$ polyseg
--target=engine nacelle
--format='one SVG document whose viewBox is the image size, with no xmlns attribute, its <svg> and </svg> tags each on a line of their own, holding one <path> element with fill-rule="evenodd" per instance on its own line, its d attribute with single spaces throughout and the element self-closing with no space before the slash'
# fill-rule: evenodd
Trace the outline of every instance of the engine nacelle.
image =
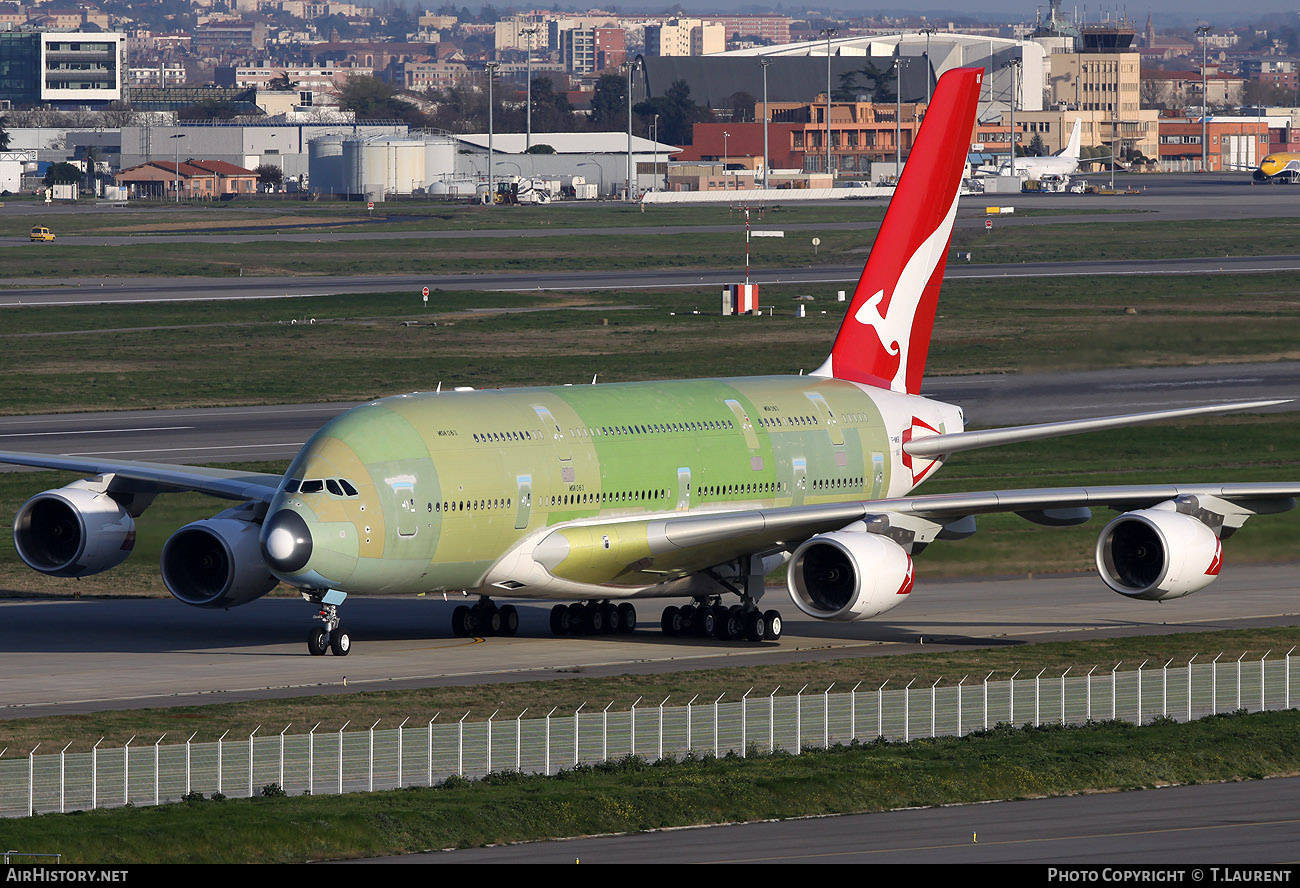
<svg viewBox="0 0 1300 888">
<path fill-rule="evenodd" d="M 192 606 L 210 608 L 227 608 L 245 604 L 267 594 L 278 582 L 262 558 L 259 542 L 260 526 L 252 522 L 219 516 L 189 524 L 176 531 L 165 544 L 161 556 L 162 578 L 169 592 L 178 600 Z"/>
<path fill-rule="evenodd" d="M 1163 600 L 1184 596 L 1207 586 L 1217 577 L 1221 564 L 1221 541 L 1210 528 L 1194 517 L 1174 511 L 1174 504 L 1163 504 L 1153 508 L 1125 513 L 1111 521 L 1100 534 L 1096 549 L 1096 563 L 1102 578 L 1111 589 L 1125 596 L 1147 600 Z"/>
<path fill-rule="evenodd" d="M 819 619 L 849 621 L 869 619 L 887 611 L 903 602 L 912 589 L 914 576 L 912 558 L 902 547 L 887 537 L 874 533 L 843 530 L 814 536 L 794 551 L 788 570 L 788 587 L 795 605 L 804 613 Z"/>
<path fill-rule="evenodd" d="M 135 541 L 135 522 L 123 506 L 106 493 L 92 489 L 87 482 L 76 482 L 66 487 L 44 491 L 29 499 L 19 510 L 14 521 L 13 531 L 15 547 L 22 560 L 34 570 L 57 577 L 83 577 L 110 569 L 125 560 L 133 549 Z"/>
</svg>

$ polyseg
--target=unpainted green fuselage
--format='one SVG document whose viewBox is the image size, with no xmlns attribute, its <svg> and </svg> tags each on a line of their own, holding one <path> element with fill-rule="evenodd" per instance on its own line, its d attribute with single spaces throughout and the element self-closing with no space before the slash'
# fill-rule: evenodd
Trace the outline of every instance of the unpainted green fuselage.
<svg viewBox="0 0 1300 888">
<path fill-rule="evenodd" d="M 918 421 L 938 432 L 961 431 L 960 410 L 937 402 L 829 378 L 777 376 L 414 394 L 388 398 L 355 408 L 327 424 L 304 446 L 285 477 L 311 492 L 279 492 L 269 510 L 292 509 L 305 519 L 313 542 L 311 558 L 302 569 L 280 577 L 300 587 L 370 594 L 480 590 L 506 554 L 558 528 L 580 541 L 585 524 L 606 526 L 590 557 L 576 555 L 551 571 L 565 583 L 538 596 L 654 594 L 652 586 L 675 575 L 671 564 L 647 573 L 621 567 L 636 562 L 646 517 L 860 500 L 905 494 L 930 468 L 905 464 L 899 441 Z"/>
</svg>

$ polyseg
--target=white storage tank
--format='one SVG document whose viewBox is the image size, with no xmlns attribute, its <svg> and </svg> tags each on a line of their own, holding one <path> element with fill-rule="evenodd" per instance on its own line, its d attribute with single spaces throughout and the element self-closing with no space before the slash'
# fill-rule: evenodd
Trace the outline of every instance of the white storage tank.
<svg viewBox="0 0 1300 888">
<path fill-rule="evenodd" d="M 308 178 L 311 192 L 330 194 L 343 193 L 343 149 L 344 137 L 339 135 L 325 135 L 312 140 L 308 144 Z"/>
<path fill-rule="evenodd" d="M 343 143 L 344 192 L 350 194 L 364 194 L 378 189 L 387 194 L 411 194 L 414 188 L 423 187 L 426 182 L 424 163 L 424 141 L 387 136 L 377 136 L 369 139 L 350 139 Z"/>
</svg>

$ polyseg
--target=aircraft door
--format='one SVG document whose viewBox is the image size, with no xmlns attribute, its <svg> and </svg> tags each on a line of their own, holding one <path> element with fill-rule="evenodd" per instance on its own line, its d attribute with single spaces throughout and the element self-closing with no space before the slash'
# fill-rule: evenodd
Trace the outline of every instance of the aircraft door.
<svg viewBox="0 0 1300 888">
<path fill-rule="evenodd" d="M 800 505 L 804 504 L 807 479 L 807 466 L 805 457 L 794 457 L 792 461 L 793 474 L 791 491 L 792 495 L 792 505 Z"/>
<path fill-rule="evenodd" d="M 517 508 L 514 528 L 519 529 L 525 529 L 529 523 L 531 512 L 531 475 L 516 475 L 517 485 Z"/>
<path fill-rule="evenodd" d="M 538 405 L 533 405 L 533 409 L 543 424 L 544 433 L 552 439 L 558 459 L 563 462 L 570 462 L 572 457 L 569 443 L 559 424 L 549 409 Z"/>
<path fill-rule="evenodd" d="M 676 510 L 683 511 L 690 509 L 691 483 L 691 471 L 689 467 L 679 467 L 677 471 L 677 477 L 678 481 L 677 490 L 677 499 Z"/>
<path fill-rule="evenodd" d="M 731 399 L 726 399 L 724 403 L 731 411 L 735 417 L 737 425 L 744 435 L 747 448 L 754 450 L 759 449 L 759 442 L 751 421 L 747 413 L 738 401 Z"/>
<path fill-rule="evenodd" d="M 416 511 L 414 484 L 408 481 L 392 481 L 391 485 L 396 503 L 397 531 L 399 537 L 406 538 L 414 537 L 418 530 L 419 517 Z"/>
<path fill-rule="evenodd" d="M 876 499 L 881 498 L 884 487 L 884 454 L 879 452 L 873 452 L 872 457 L 872 476 L 870 492 L 871 498 Z"/>
<path fill-rule="evenodd" d="M 824 397 L 817 393 L 805 393 L 807 397 L 817 410 L 822 423 L 826 428 L 830 436 L 832 444 L 842 447 L 845 443 L 842 431 L 834 415 Z"/>
</svg>

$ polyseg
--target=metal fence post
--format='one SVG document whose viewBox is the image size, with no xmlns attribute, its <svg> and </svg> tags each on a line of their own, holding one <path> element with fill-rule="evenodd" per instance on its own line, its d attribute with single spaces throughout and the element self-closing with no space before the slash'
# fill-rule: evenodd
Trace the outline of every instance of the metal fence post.
<svg viewBox="0 0 1300 888">
<path fill-rule="evenodd" d="M 1266 707 L 1265 692 L 1265 661 L 1271 650 L 1270 648 L 1261 659 L 1260 664 L 1260 677 L 1261 681 L 1260 698 L 1260 711 L 1264 712 Z"/>
<path fill-rule="evenodd" d="M 1193 672 L 1192 668 L 1193 662 L 1198 654 L 1189 659 L 1186 669 L 1187 673 L 1187 723 L 1193 721 Z"/>
<path fill-rule="evenodd" d="M 1035 677 L 1035 716 L 1034 723 L 1037 728 L 1040 724 L 1041 675 L 1046 671 L 1044 666 Z"/>
<path fill-rule="evenodd" d="M 217 792 L 224 794 L 223 786 L 224 738 L 229 732 L 228 730 L 219 737 L 218 741 L 217 784 Z"/>
<path fill-rule="evenodd" d="M 492 748 L 493 720 L 495 715 L 499 713 L 499 709 L 491 714 L 487 720 L 486 733 L 486 764 L 485 773 L 492 773 Z"/>
<path fill-rule="evenodd" d="M 162 739 L 166 737 L 166 731 L 155 743 L 154 748 L 155 752 L 154 761 L 154 774 L 153 778 L 154 786 L 154 803 L 156 806 L 160 804 L 160 770 L 159 766 L 160 752 L 159 745 Z"/>
<path fill-rule="evenodd" d="M 467 711 L 458 722 L 458 759 L 457 772 L 458 776 L 463 778 L 465 776 L 463 755 L 464 751 L 463 724 L 465 719 L 471 712 Z"/>
<path fill-rule="evenodd" d="M 747 696 L 753 689 L 751 686 L 742 696 L 741 701 L 741 742 L 740 744 L 742 757 L 747 757 Z"/>
<path fill-rule="evenodd" d="M 318 728 L 320 723 L 318 722 L 309 730 L 308 794 L 314 795 L 314 731 Z"/>
<path fill-rule="evenodd" d="M 713 708 L 714 724 L 713 728 L 714 740 L 714 758 L 720 757 L 719 736 L 719 702 L 725 696 L 725 692 L 714 701 Z"/>
<path fill-rule="evenodd" d="M 937 721 L 936 715 L 937 701 L 937 685 L 942 679 L 942 675 L 932 684 L 931 691 L 930 709 L 931 711 L 931 738 L 936 737 Z"/>
<path fill-rule="evenodd" d="M 910 687 L 915 679 L 911 679 L 905 687 L 904 728 L 904 742 L 910 742 Z"/>
<path fill-rule="evenodd" d="M 404 753 L 404 730 L 405 724 L 410 720 L 408 716 L 399 726 L 397 730 L 398 750 L 397 762 L 398 766 L 397 783 L 397 787 L 400 788 L 404 786 L 403 775 Z"/>
<path fill-rule="evenodd" d="M 664 734 L 664 721 L 663 708 L 670 697 L 665 697 L 658 707 L 658 733 L 657 760 L 662 760 L 664 756 L 663 748 Z"/>
<path fill-rule="evenodd" d="M 1217 662 L 1223 653 L 1222 651 L 1216 656 L 1212 662 L 1212 697 L 1211 714 L 1218 714 L 1217 695 Z"/>
<path fill-rule="evenodd" d="M 551 717 L 558 707 L 553 707 L 551 711 L 546 715 L 546 734 L 544 766 L 544 774 L 549 776 L 551 769 Z"/>
<path fill-rule="evenodd" d="M 292 724 L 290 723 L 280 732 L 279 739 L 279 751 L 278 784 L 282 790 L 285 786 L 284 771 L 285 749 L 285 734 Z"/>
<path fill-rule="evenodd" d="M 66 749 L 72 745 L 70 741 L 60 752 L 60 804 L 59 809 L 60 813 L 66 813 L 65 809 L 66 765 Z"/>
<path fill-rule="evenodd" d="M 969 676 L 967 673 L 959 682 L 957 689 L 957 737 L 963 736 L 962 723 L 962 685 Z"/>
<path fill-rule="evenodd" d="M 858 738 L 856 719 L 856 693 L 862 682 L 859 682 L 851 691 L 851 714 L 850 737 L 850 742 L 856 741 Z"/>
<path fill-rule="evenodd" d="M 1089 671 L 1086 676 L 1087 681 L 1086 696 L 1086 721 L 1092 722 L 1091 713 L 1091 677 L 1096 668 L 1095 664 Z"/>
<path fill-rule="evenodd" d="M 983 681 L 983 723 L 982 730 L 988 731 L 988 682 L 994 672 L 990 672 Z"/>
<path fill-rule="evenodd" d="M 516 716 L 516 755 L 515 768 L 516 772 L 522 773 L 522 715 L 528 711 L 528 706 Z"/>
<path fill-rule="evenodd" d="M 1116 671 L 1123 661 L 1119 661 L 1112 670 L 1112 696 L 1111 719 L 1115 721 L 1117 714 L 1117 690 Z"/>
<path fill-rule="evenodd" d="M 632 704 L 630 708 L 630 755 L 636 756 L 636 715 L 635 708 L 642 698 L 639 696 Z"/>
<path fill-rule="evenodd" d="M 579 729 L 580 713 L 581 709 L 585 707 L 587 701 L 584 701 L 575 711 L 573 718 L 574 720 L 574 766 L 577 767 L 579 763 L 579 742 L 580 738 Z"/>
<path fill-rule="evenodd" d="M 1236 683 L 1237 687 L 1236 710 L 1242 710 L 1242 693 L 1241 689 L 1242 661 L 1248 651 L 1244 651 L 1236 662 Z"/>
<path fill-rule="evenodd" d="M 1143 724 L 1142 719 L 1142 670 L 1148 660 L 1144 659 L 1137 669 L 1137 701 L 1136 724 L 1140 726 Z"/>
<path fill-rule="evenodd" d="M 123 805 L 129 804 L 129 745 L 135 738 L 134 734 L 126 743 L 123 748 Z"/>
<path fill-rule="evenodd" d="M 1014 726 L 1015 722 L 1014 712 L 1015 692 L 1015 677 L 1021 669 L 1017 669 L 1012 675 L 1008 681 L 1009 691 L 1009 723 Z"/>
<path fill-rule="evenodd" d="M 796 695 L 796 754 L 801 754 L 802 746 L 802 694 L 808 685 L 806 683 Z"/>
<path fill-rule="evenodd" d="M 1064 725 L 1068 724 L 1066 704 L 1066 677 L 1073 667 L 1068 667 L 1061 677 L 1061 716 L 1060 723 Z"/>
<path fill-rule="evenodd" d="M 883 688 L 888 684 L 888 680 L 878 688 L 878 726 L 877 737 L 883 738 Z"/>
<path fill-rule="evenodd" d="M 1288 651 L 1286 656 L 1284 680 L 1285 694 L 1285 709 L 1291 709 L 1290 696 L 1290 680 L 1291 670 L 1290 663 L 1291 655 L 1295 648 L 1294 647 Z"/>
<path fill-rule="evenodd" d="M 338 766 L 337 789 L 339 794 L 343 794 L 344 782 L 344 730 L 350 722 L 348 719 L 340 728 L 338 732 Z"/>
<path fill-rule="evenodd" d="M 774 698 L 775 694 L 780 687 L 778 684 L 769 697 L 769 752 L 775 752 L 774 737 L 774 727 L 775 723 L 774 710 Z"/>
<path fill-rule="evenodd" d="M 185 795 L 188 796 L 192 791 L 191 745 L 193 738 L 198 732 L 193 732 L 185 743 Z M 92 797 L 92 810 L 94 805 Z"/>
<path fill-rule="evenodd" d="M 253 798 L 254 769 L 253 748 L 255 735 L 261 726 L 260 724 L 249 734 L 248 747 L 248 797 Z"/>
<path fill-rule="evenodd" d="M 102 736 L 92 748 L 91 800 L 91 810 L 97 809 L 97 753 L 99 744 L 104 740 Z"/>
<path fill-rule="evenodd" d="M 429 721 L 426 728 L 427 732 L 427 785 L 432 787 L 433 783 L 433 723 L 440 714 L 440 710 Z"/>
<path fill-rule="evenodd" d="M 830 744 L 829 711 L 829 692 L 836 682 L 832 682 L 823 693 L 823 725 L 824 729 L 823 744 L 823 749 L 829 749 Z"/>
<path fill-rule="evenodd" d="M 608 761 L 608 710 L 614 701 L 610 701 L 602 711 L 602 750 L 601 761 Z"/>
<path fill-rule="evenodd" d="M 28 817 L 34 816 L 34 754 L 41 744 L 39 741 L 29 752 L 28 785 Z"/>
<path fill-rule="evenodd" d="M 686 752 L 688 756 L 693 753 L 693 739 L 692 735 L 693 725 L 693 702 L 698 696 L 698 694 L 692 697 L 688 702 L 687 707 L 687 721 Z"/>
</svg>

